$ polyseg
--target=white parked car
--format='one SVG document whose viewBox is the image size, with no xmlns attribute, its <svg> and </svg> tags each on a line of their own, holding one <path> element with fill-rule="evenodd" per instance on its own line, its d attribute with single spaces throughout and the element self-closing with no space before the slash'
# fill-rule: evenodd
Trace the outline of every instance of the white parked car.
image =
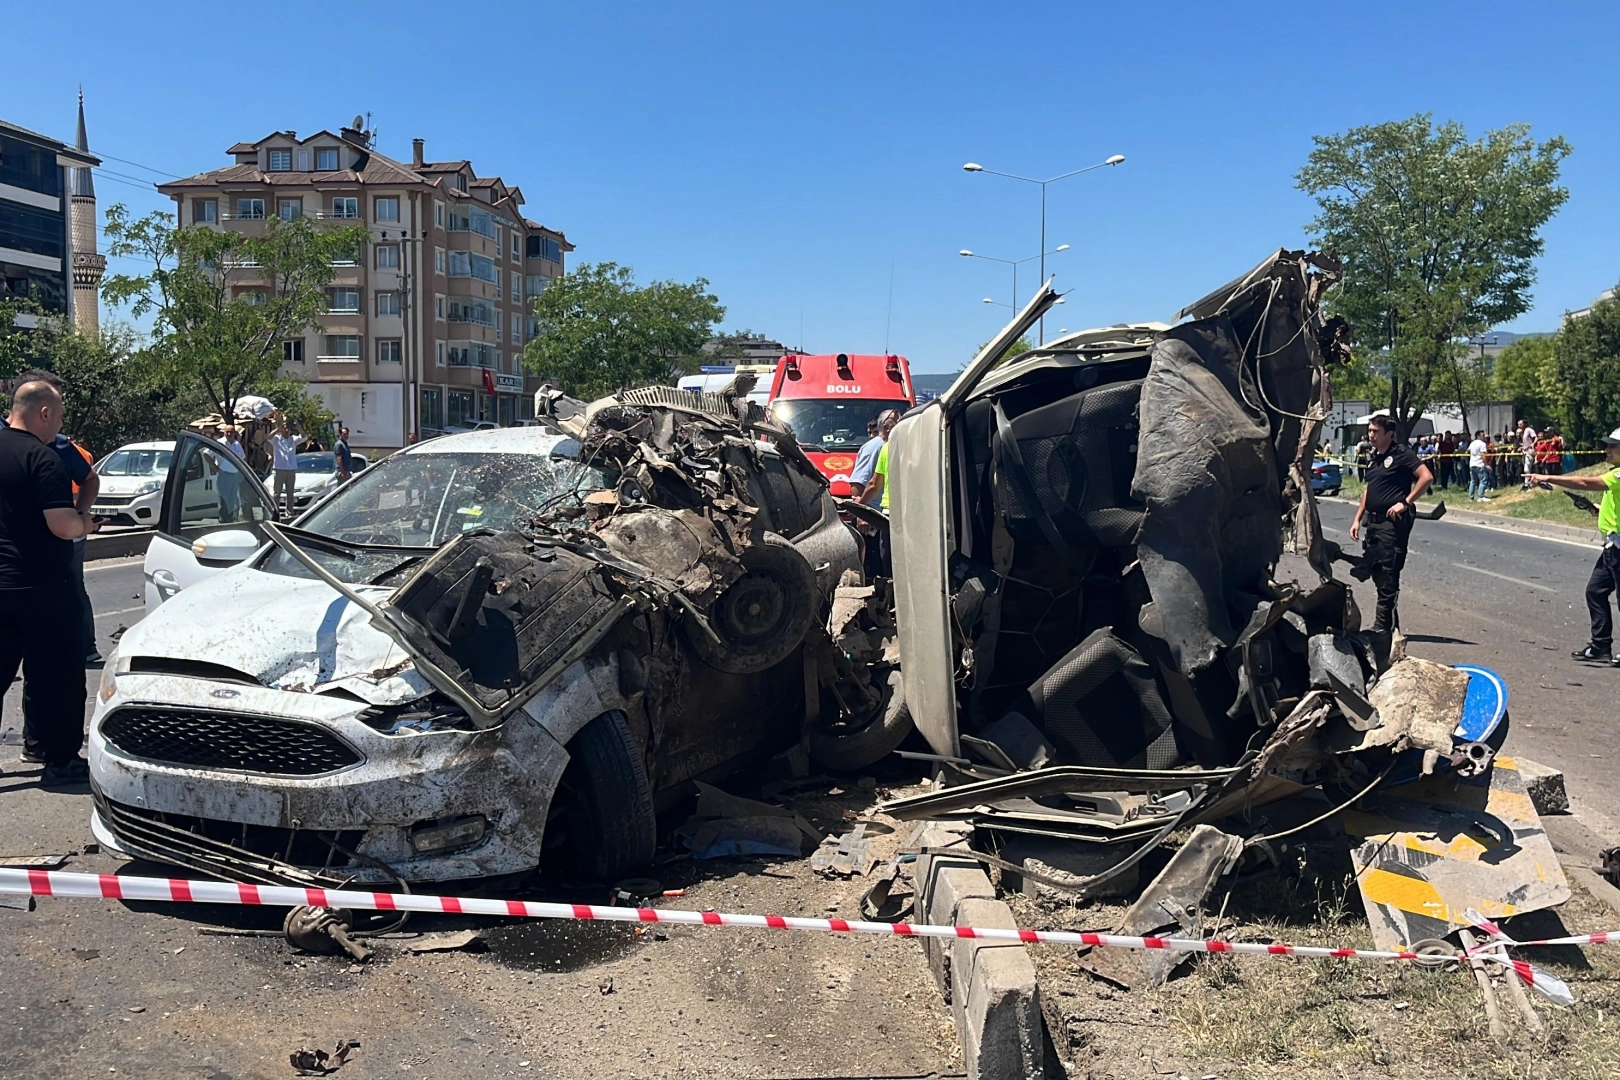
<svg viewBox="0 0 1620 1080">
<path fill-rule="evenodd" d="M 294 484 L 294 506 L 303 509 L 338 486 L 340 481 L 337 472 L 335 454 L 331 451 L 314 451 L 296 454 L 296 473 Z M 368 466 L 368 459 L 358 454 L 352 454 L 353 473 L 357 474 Z"/>
<path fill-rule="evenodd" d="M 176 443 L 172 440 L 134 443 L 119 448 L 95 464 L 102 484 L 93 512 L 116 524 L 149 525 L 156 524 L 164 486 Z"/>
</svg>

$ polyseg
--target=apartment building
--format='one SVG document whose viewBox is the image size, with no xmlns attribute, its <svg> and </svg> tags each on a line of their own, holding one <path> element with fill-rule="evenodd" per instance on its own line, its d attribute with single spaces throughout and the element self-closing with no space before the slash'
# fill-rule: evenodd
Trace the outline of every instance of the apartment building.
<svg viewBox="0 0 1620 1080">
<path fill-rule="evenodd" d="M 533 416 L 533 393 L 540 381 L 523 375 L 520 351 L 537 330 L 527 302 L 563 272 L 565 254 L 574 249 L 561 232 L 524 217 L 522 190 L 498 177 L 478 177 L 469 161 L 425 161 L 424 141 L 416 138 L 409 163 L 383 156 L 358 116 L 353 126 L 301 136 L 288 130 L 228 148 L 234 165 L 158 186 L 175 201 L 179 223 L 260 232 L 272 218 L 308 217 L 366 226 L 371 238 L 360 258 L 337 269 L 319 327 L 283 343 L 283 373 L 306 380 L 351 432 L 352 446 L 385 449 L 485 420 L 504 425 Z"/>
</svg>

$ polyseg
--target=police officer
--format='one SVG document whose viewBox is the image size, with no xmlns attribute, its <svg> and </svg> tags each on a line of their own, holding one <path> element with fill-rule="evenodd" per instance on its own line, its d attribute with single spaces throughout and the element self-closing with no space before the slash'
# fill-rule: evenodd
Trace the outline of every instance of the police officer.
<svg viewBox="0 0 1620 1080">
<path fill-rule="evenodd" d="M 1603 545 L 1586 588 L 1586 599 L 1590 614 L 1591 634 L 1588 645 L 1572 654 L 1575 660 L 1610 663 L 1620 667 L 1613 654 L 1613 622 L 1609 607 L 1610 597 L 1620 589 L 1620 427 L 1604 439 L 1608 469 L 1596 476 L 1563 475 L 1544 473 L 1526 474 L 1526 482 L 1532 484 L 1544 483 L 1568 489 L 1603 492 L 1598 517 L 1598 527 Z"/>
<path fill-rule="evenodd" d="M 1416 501 L 1433 483 L 1433 475 L 1407 444 L 1397 444 L 1394 422 L 1386 415 L 1371 417 L 1368 434 L 1371 444 L 1364 491 L 1350 530 L 1351 538 L 1363 541 L 1363 559 L 1353 575 L 1365 581 L 1369 576 L 1375 585 L 1377 600 L 1373 632 L 1389 632 L 1399 627 L 1397 607 L 1401 572 L 1404 567 Z"/>
</svg>

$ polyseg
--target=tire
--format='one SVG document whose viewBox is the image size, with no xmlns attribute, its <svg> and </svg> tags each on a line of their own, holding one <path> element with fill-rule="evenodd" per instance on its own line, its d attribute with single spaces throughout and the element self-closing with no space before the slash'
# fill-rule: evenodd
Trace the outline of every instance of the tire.
<svg viewBox="0 0 1620 1080">
<path fill-rule="evenodd" d="M 1330 497 L 1338 497 L 1342 489 L 1339 487 L 1335 487 L 1330 491 L 1324 493 Z"/>
<path fill-rule="evenodd" d="M 612 881 L 647 868 L 656 852 L 657 830 L 652 790 L 640 752 L 623 713 L 616 711 L 602 714 L 583 727 L 566 746 L 571 758 L 561 786 L 570 802 L 565 813 L 570 844 L 582 869 L 599 880 Z"/>
<path fill-rule="evenodd" d="M 913 722 L 905 697 L 901 671 L 889 671 L 883 687 L 883 701 L 881 707 L 864 727 L 845 733 L 817 730 L 811 732 L 809 750 L 812 759 L 821 767 L 841 771 L 853 771 L 870 766 L 892 753 L 913 730 Z"/>
<path fill-rule="evenodd" d="M 734 674 L 749 674 L 767 670 L 788 657 L 802 642 L 814 619 L 818 593 L 815 572 L 804 557 L 785 537 L 765 531 L 739 557 L 745 572 L 710 607 L 706 618 L 718 641 L 691 617 L 681 621 L 682 632 L 700 659 L 718 670 Z"/>
</svg>

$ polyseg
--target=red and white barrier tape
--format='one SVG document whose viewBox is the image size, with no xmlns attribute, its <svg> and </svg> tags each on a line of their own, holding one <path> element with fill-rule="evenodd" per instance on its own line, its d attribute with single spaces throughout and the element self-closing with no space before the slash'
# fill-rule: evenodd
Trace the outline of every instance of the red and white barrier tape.
<svg viewBox="0 0 1620 1080">
<path fill-rule="evenodd" d="M 1083 932 L 971 927 L 609 906 L 258 885 L 223 882 L 0 868 L 0 894 L 287 907 L 299 906 L 579 920 L 719 926 L 956 939 L 1223 954 L 1416 961 L 1434 959 L 1414 952 L 1367 950 L 1164 937 L 1141 937 Z M 1471 912 L 1478 926 L 1493 937 L 1474 954 L 1515 971 L 1530 986 L 1559 1003 L 1574 1003 L 1568 987 L 1558 979 L 1506 954 L 1509 945 L 1572 944 L 1620 941 L 1620 934 L 1520 943 L 1509 940 L 1492 924 Z"/>
</svg>

